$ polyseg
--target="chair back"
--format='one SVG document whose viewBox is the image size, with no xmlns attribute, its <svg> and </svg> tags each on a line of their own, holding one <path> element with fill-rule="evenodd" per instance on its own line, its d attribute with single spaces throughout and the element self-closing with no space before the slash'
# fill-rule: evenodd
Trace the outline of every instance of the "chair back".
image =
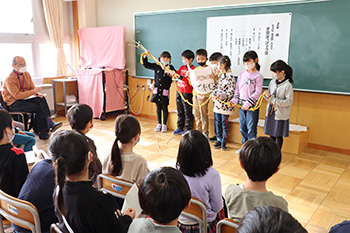
<svg viewBox="0 0 350 233">
<path fill-rule="evenodd" d="M 22 227 L 30 230 L 34 233 L 41 233 L 40 218 L 37 210 L 35 206 L 29 202 L 13 197 L 0 190 L 0 218 L 1 222 L 0 227 L 0 231 L 3 232 L 3 225 L 2 223 L 3 217 L 12 223 Z"/>
<path fill-rule="evenodd" d="M 0 105 L 7 111 L 9 111 L 8 107 L 2 96 L 2 90 L 0 90 Z"/>
<path fill-rule="evenodd" d="M 236 233 L 237 229 L 239 225 L 239 223 L 229 218 L 224 218 L 226 219 L 223 219 L 217 223 L 216 232 L 217 233 Z"/>
<path fill-rule="evenodd" d="M 124 199 L 127 193 L 130 189 L 133 184 L 134 183 L 109 175 L 103 174 L 99 174 L 97 179 L 98 189 L 98 190 L 106 192 L 111 194 L 114 196 Z"/>
<path fill-rule="evenodd" d="M 50 225 L 50 233 L 63 233 L 63 232 L 59 227 L 58 223 L 54 223 Z"/>
<path fill-rule="evenodd" d="M 207 213 L 206 208 L 203 202 L 197 198 L 193 197 L 192 197 L 190 201 L 191 203 L 189 208 L 183 210 L 181 214 L 182 215 L 186 217 L 190 218 L 198 222 L 199 224 L 200 232 L 203 233 L 207 233 Z"/>
</svg>

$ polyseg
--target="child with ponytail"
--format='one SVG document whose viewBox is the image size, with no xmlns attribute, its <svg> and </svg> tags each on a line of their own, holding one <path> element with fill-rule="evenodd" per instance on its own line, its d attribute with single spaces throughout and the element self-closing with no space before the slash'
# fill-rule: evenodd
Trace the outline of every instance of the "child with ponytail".
<svg viewBox="0 0 350 233">
<path fill-rule="evenodd" d="M 137 119 L 130 115 L 123 115 L 118 116 L 115 121 L 115 135 L 116 137 L 110 155 L 106 156 L 103 165 L 103 173 L 112 175 L 122 179 L 140 184 L 144 178 L 149 172 L 146 160 L 140 155 L 133 152 L 133 148 L 139 140 L 141 132 L 141 128 L 139 123 Z M 119 147 L 118 141 L 121 145 Z"/>
<path fill-rule="evenodd" d="M 49 150 L 53 159 L 56 172 L 56 181 L 57 185 L 56 194 L 56 214 L 59 220 L 61 229 L 65 229 L 64 232 L 120 232 L 122 233 L 127 232 L 129 226 L 135 216 L 135 211 L 127 208 L 125 216 L 116 212 L 117 206 L 112 196 L 103 193 L 97 190 L 93 187 L 93 183 L 89 179 L 89 165 L 92 159 L 92 155 L 89 150 L 88 143 L 82 135 L 74 131 L 63 130 L 56 133 L 53 137 L 49 147 Z"/>
<path fill-rule="evenodd" d="M 265 134 L 270 136 L 278 145 L 281 150 L 283 143 L 283 137 L 289 137 L 289 117 L 293 100 L 293 85 L 292 87 L 293 79 L 293 69 L 282 60 L 278 60 L 271 65 L 270 69 L 272 73 L 273 80 L 271 80 L 268 90 L 265 94 L 264 98 L 268 100 L 264 130 Z"/>
</svg>

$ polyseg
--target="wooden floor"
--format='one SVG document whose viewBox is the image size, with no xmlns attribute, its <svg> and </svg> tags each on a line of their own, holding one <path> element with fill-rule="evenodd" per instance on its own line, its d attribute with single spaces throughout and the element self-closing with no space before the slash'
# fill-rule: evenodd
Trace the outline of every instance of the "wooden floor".
<svg viewBox="0 0 350 233">
<path fill-rule="evenodd" d="M 307 149 L 298 155 L 283 153 L 281 167 L 280 171 L 271 178 L 268 182 L 268 189 L 272 191 L 276 194 L 284 197 L 288 201 L 290 213 L 310 232 L 328 232 L 331 226 L 350 218 L 350 156 L 312 149 Z M 134 151 L 144 156 L 148 163 L 150 170 L 163 166 L 170 166 L 174 167 L 178 149 L 179 141 L 182 136 L 174 136 L 171 132 L 165 133 L 158 133 L 154 132 L 156 121 L 144 118 L 138 118 L 141 124 L 141 128 L 142 132 L 140 141 L 135 148 Z M 227 151 L 216 150 L 212 150 L 213 154 L 214 166 L 221 174 L 222 187 L 223 194 L 229 184 L 240 183 L 246 181 L 246 175 L 239 165 L 238 156 L 235 152 L 242 145 L 229 143 Z M 109 152 L 114 139 L 114 123 L 115 115 L 108 114 L 106 121 L 95 120 L 93 129 L 89 132 L 88 136 L 94 140 L 98 150 L 98 155 L 102 161 L 105 155 Z M 67 121 L 64 117 L 59 117 L 55 120 L 64 122 L 63 128 L 69 129 Z M 42 149 L 46 149 L 48 143 L 43 143 L 40 139 L 38 145 Z"/>
</svg>

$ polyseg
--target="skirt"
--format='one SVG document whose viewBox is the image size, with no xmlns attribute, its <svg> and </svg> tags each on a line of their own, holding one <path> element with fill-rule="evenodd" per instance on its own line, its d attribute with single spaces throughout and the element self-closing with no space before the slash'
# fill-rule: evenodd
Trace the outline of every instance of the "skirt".
<svg viewBox="0 0 350 233">
<path fill-rule="evenodd" d="M 208 223 L 207 232 L 210 233 L 216 233 L 216 226 L 219 221 L 225 218 L 224 209 L 221 209 L 218 213 L 216 218 L 211 222 Z M 186 225 L 179 223 L 178 222 L 178 226 L 181 232 L 184 233 L 198 233 L 200 232 L 199 228 L 199 224 L 190 225 Z"/>
<path fill-rule="evenodd" d="M 275 137 L 288 137 L 289 135 L 289 119 L 287 120 L 275 120 L 275 112 L 276 111 L 272 110 L 273 106 L 271 103 L 269 107 L 268 113 L 265 120 L 264 131 L 265 134 L 268 135 Z"/>
</svg>

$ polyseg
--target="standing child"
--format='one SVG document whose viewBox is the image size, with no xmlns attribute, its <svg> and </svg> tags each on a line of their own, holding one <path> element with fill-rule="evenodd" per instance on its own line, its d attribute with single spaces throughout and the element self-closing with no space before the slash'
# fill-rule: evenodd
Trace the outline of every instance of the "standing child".
<svg viewBox="0 0 350 233">
<path fill-rule="evenodd" d="M 257 132 L 257 127 L 259 116 L 259 109 L 252 111 L 247 110 L 251 107 L 254 107 L 262 92 L 263 78 L 262 74 L 259 72 L 260 68 L 257 52 L 253 51 L 249 51 L 244 54 L 243 60 L 247 69 L 241 72 L 237 80 L 234 99 L 233 97 L 230 103 L 242 105 L 239 111 L 240 131 L 242 135 L 242 144 L 244 144 L 247 140 L 252 138 L 256 138 Z M 240 149 L 236 152 L 239 153 Z"/>
<path fill-rule="evenodd" d="M 269 135 L 276 142 L 281 150 L 283 142 L 283 137 L 289 137 L 289 117 L 293 100 L 293 85 L 292 87 L 293 80 L 292 78 L 293 72 L 292 68 L 283 61 L 282 60 L 278 60 L 271 65 L 270 69 L 273 73 L 272 74 L 273 80 L 270 82 L 268 90 L 265 94 L 264 98 L 268 100 L 264 130 L 265 135 Z"/>
<path fill-rule="evenodd" d="M 190 50 L 185 50 L 182 54 L 182 62 L 183 64 L 176 73 L 180 80 L 178 81 L 177 85 L 179 90 L 184 98 L 192 104 L 193 94 L 192 95 L 193 88 L 189 81 L 188 73 L 188 69 L 187 65 L 189 65 L 192 70 L 196 67 L 192 63 L 194 59 L 194 53 Z M 193 121 L 192 106 L 185 102 L 182 98 L 178 92 L 176 98 L 177 110 L 178 114 L 177 129 L 172 133 L 176 135 L 184 133 L 184 125 L 185 127 L 185 132 L 193 128 Z M 186 126 L 185 123 L 185 118 L 186 120 Z"/>
<path fill-rule="evenodd" d="M 214 122 L 215 132 L 217 140 L 213 147 L 214 148 L 220 148 L 220 146 L 222 150 L 227 150 L 226 144 L 228 136 L 229 128 L 229 118 L 234 112 L 234 108 L 229 106 L 228 105 L 218 101 L 217 98 L 225 102 L 229 101 L 234 97 L 235 87 L 235 80 L 230 70 L 231 62 L 228 56 L 222 56 L 219 60 L 218 66 L 219 74 L 219 78 L 215 84 L 214 90 L 211 95 L 214 101 Z"/>
<path fill-rule="evenodd" d="M 216 52 L 212 54 L 209 58 L 210 65 L 212 69 L 212 71 L 214 75 L 217 74 L 218 70 L 218 61 L 219 59 L 222 55 L 222 53 L 218 52 Z M 209 138 L 209 141 L 214 142 L 217 140 L 216 135 L 216 128 L 214 127 L 215 135 L 213 137 Z M 214 124 L 215 126 L 215 118 L 214 120 Z"/>
<path fill-rule="evenodd" d="M 194 89 L 193 92 L 193 102 L 195 106 L 194 107 L 194 114 L 196 122 L 196 126 L 197 130 L 201 132 L 208 138 L 209 132 L 208 127 L 209 129 L 208 114 L 208 105 L 206 104 L 203 106 L 197 106 L 206 102 L 209 97 L 210 94 L 205 95 L 201 94 L 198 94 Z M 207 51 L 204 49 L 198 49 L 196 52 L 196 60 L 199 65 L 200 66 L 195 69 L 207 67 L 206 61 L 208 60 L 207 55 Z"/>
<path fill-rule="evenodd" d="M 245 171 L 248 177 L 246 182 L 242 184 L 233 184 L 228 187 L 225 193 L 225 199 L 229 217 L 234 220 L 239 222 L 245 214 L 256 207 L 261 206 L 270 206 L 277 207 L 288 212 L 288 204 L 284 198 L 276 195 L 266 189 L 266 184 L 268 179 L 279 170 L 281 159 L 281 153 L 276 143 L 271 139 L 267 137 L 259 137 L 257 138 L 248 140 L 242 147 L 239 157 L 240 165 Z"/>
<path fill-rule="evenodd" d="M 222 199 L 221 184 L 220 173 L 212 167 L 213 163 L 209 141 L 202 133 L 196 130 L 191 130 L 183 136 L 180 142 L 176 165 L 187 181 L 190 187 L 192 197 L 195 197 L 201 200 L 204 204 L 207 211 L 208 233 L 216 233 L 216 226 L 217 222 L 224 218 L 223 202 Z M 190 219 L 180 215 L 179 222 L 179 227 L 182 232 L 199 232 L 199 227 L 197 223 Z"/>
<path fill-rule="evenodd" d="M 147 55 L 143 56 L 143 64 L 145 68 L 150 69 L 155 71 L 153 95 L 150 101 L 156 103 L 157 109 L 157 113 L 158 123 L 155 129 L 156 132 L 163 132 L 163 133 L 167 132 L 168 107 L 169 103 L 169 90 L 172 82 L 172 78 L 170 74 L 163 70 L 163 66 L 168 68 L 172 70 L 176 71 L 174 67 L 170 64 L 171 60 L 171 56 L 169 52 L 165 51 L 161 53 L 161 54 L 159 59 L 162 65 L 161 67 L 155 63 L 148 63 Z M 162 111 L 163 113 L 163 122 L 162 119 Z"/>
<path fill-rule="evenodd" d="M 116 118 L 115 125 L 115 136 L 116 136 L 111 152 L 111 154 L 106 156 L 103 163 L 103 174 L 110 174 L 117 177 L 131 182 L 135 182 L 139 185 L 144 178 L 149 172 L 146 160 L 140 155 L 133 152 L 133 147 L 136 145 L 140 138 L 141 130 L 140 125 L 137 119 L 130 115 L 120 115 Z M 119 148 L 118 142 L 120 142 L 120 146 Z"/>
<path fill-rule="evenodd" d="M 179 215 L 184 209 L 188 208 L 191 197 L 191 192 L 187 182 L 181 173 L 176 169 L 169 167 L 162 167 L 152 171 L 152 172 L 147 175 L 140 186 L 138 195 L 141 208 L 144 212 L 150 216 L 150 218 L 138 218 L 133 221 L 129 228 L 128 233 L 175 233 L 182 233 L 177 226 Z"/>
</svg>

